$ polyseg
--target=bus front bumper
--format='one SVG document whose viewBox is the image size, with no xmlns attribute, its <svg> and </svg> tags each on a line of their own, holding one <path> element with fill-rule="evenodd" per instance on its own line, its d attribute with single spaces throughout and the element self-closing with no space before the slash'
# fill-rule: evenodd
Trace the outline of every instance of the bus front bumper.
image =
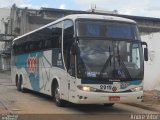
<svg viewBox="0 0 160 120">
<path fill-rule="evenodd" d="M 106 93 L 90 92 L 78 91 L 74 100 L 75 101 L 71 101 L 77 104 L 97 104 L 112 103 L 132 103 L 141 102 L 143 98 L 143 91 L 135 92 L 118 93 Z"/>
</svg>

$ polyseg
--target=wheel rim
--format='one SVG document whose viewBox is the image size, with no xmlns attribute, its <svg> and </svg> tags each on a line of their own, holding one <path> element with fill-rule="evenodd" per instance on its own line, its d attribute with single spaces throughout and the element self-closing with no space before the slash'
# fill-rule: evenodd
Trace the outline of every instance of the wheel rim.
<svg viewBox="0 0 160 120">
<path fill-rule="evenodd" d="M 60 100 L 60 91 L 58 85 L 55 90 L 55 98 L 56 102 L 59 102 Z"/>
</svg>

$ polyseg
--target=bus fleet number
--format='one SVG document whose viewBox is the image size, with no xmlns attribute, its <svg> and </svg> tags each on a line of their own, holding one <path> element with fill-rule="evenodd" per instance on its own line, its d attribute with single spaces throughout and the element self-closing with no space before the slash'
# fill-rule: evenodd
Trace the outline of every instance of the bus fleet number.
<svg viewBox="0 0 160 120">
<path fill-rule="evenodd" d="M 100 89 L 103 90 L 111 90 L 112 88 L 112 86 L 110 85 L 100 85 Z"/>
</svg>

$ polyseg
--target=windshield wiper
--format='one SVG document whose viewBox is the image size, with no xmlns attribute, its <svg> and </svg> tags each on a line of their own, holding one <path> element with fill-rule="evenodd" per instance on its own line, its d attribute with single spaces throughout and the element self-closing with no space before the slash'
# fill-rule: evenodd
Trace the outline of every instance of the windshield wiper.
<svg viewBox="0 0 160 120">
<path fill-rule="evenodd" d="M 122 66 L 122 68 L 127 78 L 131 79 L 132 78 L 124 62 L 119 53 L 119 43 L 117 46 L 117 55 L 118 53 L 117 58 L 119 65 L 120 66 Z"/>
<path fill-rule="evenodd" d="M 104 65 L 103 66 L 102 71 L 101 69 L 99 77 L 102 77 L 104 75 L 101 73 L 104 73 L 106 69 L 109 65 L 109 63 L 111 67 L 111 60 L 113 56 L 112 54 L 111 56 L 111 49 L 109 44 L 109 56 Z M 108 75 L 107 77 L 109 77 Z"/>
<path fill-rule="evenodd" d="M 111 60 L 114 56 L 117 57 L 118 62 L 119 66 L 121 66 L 122 69 L 126 77 L 126 78 L 131 79 L 131 76 L 123 60 L 120 55 L 119 49 L 119 45 L 115 46 L 117 47 L 117 56 L 111 54 L 111 49 L 109 45 L 109 57 L 108 58 L 103 66 L 102 71 L 101 69 L 99 77 L 103 77 L 103 74 L 108 66 L 110 65 L 111 66 L 112 65 Z M 114 66 L 114 78 L 118 78 L 118 76 L 116 74 L 116 69 Z M 109 77 L 108 75 L 107 77 Z"/>
</svg>

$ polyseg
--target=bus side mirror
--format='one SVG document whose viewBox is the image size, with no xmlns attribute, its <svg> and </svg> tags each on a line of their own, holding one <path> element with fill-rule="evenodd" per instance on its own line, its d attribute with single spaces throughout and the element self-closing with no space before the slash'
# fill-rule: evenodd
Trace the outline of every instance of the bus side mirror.
<svg viewBox="0 0 160 120">
<path fill-rule="evenodd" d="M 144 60 L 147 61 L 148 61 L 148 48 L 144 48 Z"/>
<path fill-rule="evenodd" d="M 148 61 L 148 46 L 146 42 L 142 42 L 141 44 L 146 46 L 144 49 L 144 60 L 147 61 Z"/>
<path fill-rule="evenodd" d="M 76 55 L 78 52 L 78 47 L 77 43 L 73 43 L 72 47 L 71 48 L 71 53 L 72 55 Z"/>
</svg>

